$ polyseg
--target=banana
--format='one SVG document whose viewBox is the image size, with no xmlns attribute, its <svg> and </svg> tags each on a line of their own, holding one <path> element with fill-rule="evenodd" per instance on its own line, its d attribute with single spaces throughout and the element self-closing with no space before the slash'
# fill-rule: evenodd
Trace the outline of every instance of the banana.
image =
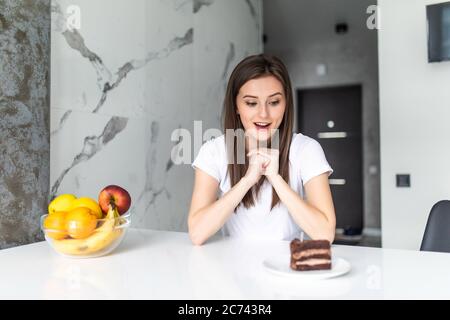
<svg viewBox="0 0 450 320">
<path fill-rule="evenodd" d="M 56 251 L 63 254 L 74 256 L 88 256 L 96 253 L 107 247 L 114 242 L 117 238 L 121 236 L 124 230 L 122 229 L 115 229 L 116 221 L 118 222 L 123 219 L 115 219 L 119 216 L 117 208 L 111 206 L 105 218 L 105 222 L 95 230 L 93 234 L 84 239 L 51 240 Z"/>
</svg>

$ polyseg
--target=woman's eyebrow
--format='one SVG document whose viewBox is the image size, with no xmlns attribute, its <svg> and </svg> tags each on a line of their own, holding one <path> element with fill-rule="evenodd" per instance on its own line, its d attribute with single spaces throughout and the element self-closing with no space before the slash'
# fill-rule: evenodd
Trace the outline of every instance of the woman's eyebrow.
<svg viewBox="0 0 450 320">
<path fill-rule="evenodd" d="M 242 97 L 245 98 L 253 98 L 258 99 L 258 97 L 256 96 L 246 95 Z M 277 92 L 268 96 L 269 98 L 277 95 L 283 95 L 279 92 Z"/>
<path fill-rule="evenodd" d="M 277 92 L 269 96 L 269 98 L 277 95 L 283 95 L 279 92 Z"/>
</svg>

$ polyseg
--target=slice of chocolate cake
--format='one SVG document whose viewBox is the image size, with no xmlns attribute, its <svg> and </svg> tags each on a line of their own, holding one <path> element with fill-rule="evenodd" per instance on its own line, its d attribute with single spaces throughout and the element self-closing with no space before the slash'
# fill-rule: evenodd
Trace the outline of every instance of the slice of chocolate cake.
<svg viewBox="0 0 450 320">
<path fill-rule="evenodd" d="M 295 239 L 290 242 L 291 260 L 291 264 L 290 262 L 291 269 L 298 271 L 319 270 L 324 270 L 331 269 L 331 246 L 329 240 L 310 240 L 300 241 L 299 239 Z"/>
</svg>

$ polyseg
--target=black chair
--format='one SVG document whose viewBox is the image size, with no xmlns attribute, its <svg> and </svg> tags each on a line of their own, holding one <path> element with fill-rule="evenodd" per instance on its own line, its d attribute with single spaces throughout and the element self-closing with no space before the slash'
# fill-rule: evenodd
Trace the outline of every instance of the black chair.
<svg viewBox="0 0 450 320">
<path fill-rule="evenodd" d="M 420 249 L 422 251 L 449 252 L 450 254 L 450 201 L 446 200 L 442 200 L 435 204 L 432 208 L 428 219 L 423 238 Z"/>
</svg>

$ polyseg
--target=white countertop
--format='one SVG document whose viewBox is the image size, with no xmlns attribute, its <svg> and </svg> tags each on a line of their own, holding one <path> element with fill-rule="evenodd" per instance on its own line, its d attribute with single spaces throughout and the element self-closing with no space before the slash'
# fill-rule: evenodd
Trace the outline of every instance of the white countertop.
<svg viewBox="0 0 450 320">
<path fill-rule="evenodd" d="M 42 242 L 0 251 L 0 299 L 450 299 L 450 254 L 347 246 L 332 246 L 333 256 L 339 256 L 349 261 L 352 267 L 350 272 L 338 278 L 313 281 L 306 281 L 290 277 L 279 276 L 268 272 L 262 265 L 263 260 L 275 254 L 289 254 L 289 242 L 260 242 L 226 239 L 215 239 L 200 247 L 193 246 L 185 233 L 130 229 L 122 244 L 109 256 L 91 259 L 72 259 L 62 257 L 55 253 L 47 243 Z"/>
</svg>

